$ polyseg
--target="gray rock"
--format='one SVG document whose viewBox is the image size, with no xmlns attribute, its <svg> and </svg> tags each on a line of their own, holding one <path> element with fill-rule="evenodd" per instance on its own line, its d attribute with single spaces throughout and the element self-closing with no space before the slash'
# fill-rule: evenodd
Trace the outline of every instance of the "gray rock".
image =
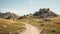
<svg viewBox="0 0 60 34">
<path fill-rule="evenodd" d="M 48 8 L 44 8 L 42 9 L 41 9 L 37 12 L 34 13 L 33 16 L 37 16 L 41 18 L 46 18 L 53 17 L 57 17 L 59 15 L 53 12 Z"/>
</svg>

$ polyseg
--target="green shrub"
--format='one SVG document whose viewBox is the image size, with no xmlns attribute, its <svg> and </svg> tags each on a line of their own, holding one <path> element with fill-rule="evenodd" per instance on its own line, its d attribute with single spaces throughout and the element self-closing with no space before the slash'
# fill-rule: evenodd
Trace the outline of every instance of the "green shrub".
<svg viewBox="0 0 60 34">
<path fill-rule="evenodd" d="M 38 23 L 44 23 L 42 21 L 38 21 Z"/>
<path fill-rule="evenodd" d="M 44 24 L 39 25 L 42 26 L 44 26 Z"/>
<path fill-rule="evenodd" d="M 56 30 L 51 30 L 51 32 L 56 32 Z"/>
</svg>

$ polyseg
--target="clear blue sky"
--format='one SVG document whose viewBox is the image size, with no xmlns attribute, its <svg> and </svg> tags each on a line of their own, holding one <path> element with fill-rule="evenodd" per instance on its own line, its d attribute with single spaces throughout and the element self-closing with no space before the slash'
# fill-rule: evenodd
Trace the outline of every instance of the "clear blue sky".
<svg viewBox="0 0 60 34">
<path fill-rule="evenodd" d="M 59 14 L 60 12 L 60 0 L 0 0 L 0 11 L 5 12 L 1 10 L 9 10 L 10 12 L 10 9 L 12 13 L 13 12 L 17 14 L 19 14 L 20 12 L 21 15 L 29 13 L 33 13 L 39 9 L 42 8 L 49 8 L 54 11 L 54 12 Z M 12 12 L 12 10 L 13 10 L 13 11 Z M 24 13 L 24 11 L 25 11 L 25 12 Z"/>
</svg>

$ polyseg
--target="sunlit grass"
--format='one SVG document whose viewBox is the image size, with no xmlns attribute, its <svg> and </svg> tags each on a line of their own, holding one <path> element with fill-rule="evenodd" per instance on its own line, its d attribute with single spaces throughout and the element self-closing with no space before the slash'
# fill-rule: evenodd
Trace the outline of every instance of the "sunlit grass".
<svg viewBox="0 0 60 34">
<path fill-rule="evenodd" d="M 22 32 L 25 28 L 25 24 L 21 23 L 21 22 L 9 20 L 0 18 L 0 33 L 4 34 L 3 33 L 5 34 L 6 33 L 12 32 L 10 33 Z"/>
<path fill-rule="evenodd" d="M 57 31 L 59 34 L 60 30 L 60 17 L 50 18 L 47 19 L 51 19 L 46 21 L 44 19 L 34 18 L 28 17 L 30 18 L 25 18 L 21 20 L 20 21 L 20 22 L 27 23 L 28 23 L 38 28 L 39 29 L 43 29 L 42 34 L 45 33 L 53 33 L 51 32 L 55 30 L 55 34 Z"/>
</svg>

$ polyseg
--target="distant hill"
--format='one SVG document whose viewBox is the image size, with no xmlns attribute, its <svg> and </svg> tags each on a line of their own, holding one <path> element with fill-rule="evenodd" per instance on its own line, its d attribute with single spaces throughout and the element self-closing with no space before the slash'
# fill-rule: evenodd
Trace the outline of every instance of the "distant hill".
<svg viewBox="0 0 60 34">
<path fill-rule="evenodd" d="M 37 16 L 41 18 L 46 18 L 53 17 L 57 17 L 59 15 L 53 12 L 48 8 L 44 8 L 42 9 L 41 9 L 37 12 L 34 13 L 33 16 Z"/>
<path fill-rule="evenodd" d="M 23 16 L 19 16 L 13 13 L 8 12 L 4 13 L 1 13 L 0 11 L 0 17 L 7 19 L 14 19 L 12 20 L 20 19 L 33 17 L 34 18 L 38 17 L 41 18 L 48 18 L 55 17 L 59 16 L 59 15 L 55 13 L 48 8 L 44 8 L 42 9 L 41 9 L 37 12 L 33 13 L 35 14 L 28 14 Z"/>
<path fill-rule="evenodd" d="M 1 18 L 10 19 L 14 19 L 14 20 L 18 18 L 19 18 L 19 16 L 13 13 L 8 12 L 4 13 L 1 13 L 0 11 L 0 16 Z"/>
</svg>

